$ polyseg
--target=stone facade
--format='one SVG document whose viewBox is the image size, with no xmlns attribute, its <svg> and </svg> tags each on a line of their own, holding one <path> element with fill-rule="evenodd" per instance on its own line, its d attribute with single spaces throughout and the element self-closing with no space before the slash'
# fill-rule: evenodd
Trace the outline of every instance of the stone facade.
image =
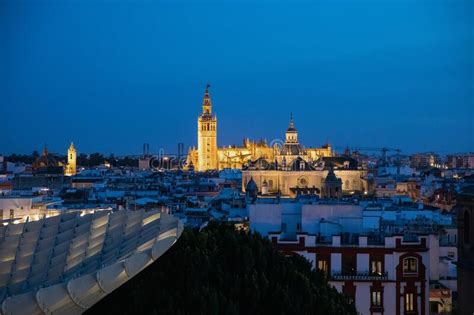
<svg viewBox="0 0 474 315">
<path fill-rule="evenodd" d="M 359 165 L 356 161 L 350 157 L 342 156 L 335 157 L 330 155 L 330 147 L 327 145 L 327 155 L 313 157 L 313 155 L 298 142 L 298 134 L 292 118 L 290 124 L 285 136 L 285 142 L 275 154 L 274 159 L 259 158 L 244 165 L 242 172 L 242 190 L 244 190 L 250 178 L 254 178 L 260 194 L 278 194 L 293 197 L 302 194 L 316 194 L 321 195 L 323 186 L 328 175 L 333 170 L 337 180 L 342 187 L 342 192 L 347 193 L 366 193 L 368 190 L 366 177 L 368 171 Z M 331 196 L 341 196 L 341 191 L 336 194 L 331 194 Z M 264 190 L 261 189 L 265 186 Z"/>
<path fill-rule="evenodd" d="M 77 155 L 76 150 L 72 142 L 68 150 L 67 161 L 67 163 L 65 171 L 65 175 L 67 176 L 71 176 L 76 175 L 76 159 Z"/>
<path fill-rule="evenodd" d="M 276 157 L 280 156 L 281 145 L 277 142 L 273 145 L 269 145 L 266 140 L 252 141 L 245 137 L 242 146 L 231 146 L 217 147 L 217 118 L 212 112 L 212 107 L 208 85 L 206 89 L 202 106 L 202 112 L 198 118 L 198 148 L 191 147 L 188 152 L 186 163 L 186 168 L 198 171 L 221 170 L 228 168 L 235 169 L 241 169 L 247 164 L 260 158 L 271 161 L 274 161 Z M 328 157 L 332 156 L 331 146 L 327 145 L 320 148 L 311 148 L 305 149 L 306 155 L 311 159 L 315 160 L 321 157 Z M 289 141 L 297 141 L 297 133 L 295 128 L 295 134 L 289 135 L 295 139 Z"/>
</svg>

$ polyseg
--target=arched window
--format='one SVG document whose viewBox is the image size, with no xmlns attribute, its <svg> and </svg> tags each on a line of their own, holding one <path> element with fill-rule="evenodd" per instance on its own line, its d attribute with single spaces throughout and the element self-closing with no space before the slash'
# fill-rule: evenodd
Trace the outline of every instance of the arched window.
<svg viewBox="0 0 474 315">
<path fill-rule="evenodd" d="M 418 259 L 413 257 L 403 258 L 403 271 L 404 275 L 408 274 L 410 275 L 414 275 L 418 273 Z"/>
<path fill-rule="evenodd" d="M 464 216 L 464 230 L 463 234 L 464 238 L 464 243 L 466 244 L 470 244 L 470 217 L 468 211 L 465 211 Z"/>
</svg>

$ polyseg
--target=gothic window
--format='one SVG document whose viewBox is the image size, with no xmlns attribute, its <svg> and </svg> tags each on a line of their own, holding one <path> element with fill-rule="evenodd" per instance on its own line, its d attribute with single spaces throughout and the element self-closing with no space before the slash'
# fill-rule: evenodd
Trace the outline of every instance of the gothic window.
<svg viewBox="0 0 474 315">
<path fill-rule="evenodd" d="M 418 272 L 418 259 L 413 257 L 411 257 L 403 259 L 403 271 L 404 275 L 416 275 Z"/>
<path fill-rule="evenodd" d="M 464 229 L 463 233 L 464 243 L 466 244 L 470 244 L 470 217 L 468 212 L 466 211 L 465 210 L 464 217 Z"/>
</svg>

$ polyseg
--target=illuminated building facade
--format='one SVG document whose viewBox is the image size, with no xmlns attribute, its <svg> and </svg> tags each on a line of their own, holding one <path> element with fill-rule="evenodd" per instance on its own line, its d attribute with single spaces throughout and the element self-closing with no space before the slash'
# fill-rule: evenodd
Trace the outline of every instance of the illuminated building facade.
<svg viewBox="0 0 474 315">
<path fill-rule="evenodd" d="M 54 174 L 58 175 L 63 173 L 64 166 L 62 162 L 58 160 L 56 156 L 50 154 L 46 146 L 45 146 L 43 150 L 41 155 L 33 161 L 32 168 L 34 173 L 49 174 Z"/>
<path fill-rule="evenodd" d="M 202 112 L 198 119 L 198 144 L 197 167 L 199 171 L 213 170 L 218 168 L 217 151 L 217 117 L 212 112 L 212 106 L 209 94 L 209 84 L 206 88 L 205 94 L 202 106 Z"/>
<path fill-rule="evenodd" d="M 72 142 L 68 150 L 67 161 L 67 163 L 65 171 L 65 175 L 67 176 L 71 176 L 76 175 L 76 159 L 77 155 L 76 150 Z"/>
<path fill-rule="evenodd" d="M 298 142 L 298 133 L 292 117 L 285 136 L 285 142 L 275 154 L 272 159 L 259 158 L 248 162 L 242 169 L 242 190 L 245 191 L 248 182 L 252 179 L 256 182 L 259 195 L 280 194 L 286 196 L 294 197 L 298 195 L 313 194 L 323 195 L 323 197 L 333 197 L 340 196 L 344 193 L 364 193 L 368 191 L 366 176 L 368 172 L 352 158 L 347 156 L 332 156 L 330 146 L 316 149 L 306 149 Z"/>
<path fill-rule="evenodd" d="M 429 314 L 430 279 L 436 281 L 440 279 L 440 271 L 438 267 L 441 249 L 437 233 L 426 229 L 417 234 L 408 235 L 394 228 L 389 233 L 382 223 L 369 226 L 374 217 L 378 217 L 377 222 L 384 222 L 382 215 L 366 209 L 361 205 L 330 200 L 315 202 L 299 202 L 289 198 L 260 198 L 248 205 L 250 225 L 250 230 L 270 239 L 274 246 L 286 255 L 298 254 L 306 258 L 314 268 L 324 272 L 330 285 L 346 295 L 354 301 L 358 314 L 367 315 L 424 315 Z M 401 210 L 400 212 L 408 213 L 410 210 Z"/>
<path fill-rule="evenodd" d="M 197 171 L 222 170 L 227 168 L 236 169 L 240 169 L 247 164 L 258 159 L 263 159 L 272 161 L 278 156 L 280 156 L 280 146 L 276 144 L 272 146 L 268 145 L 265 140 L 255 141 L 245 138 L 242 146 L 233 146 L 217 147 L 217 118 L 212 112 L 212 105 L 209 93 L 209 84 L 206 89 L 202 106 L 202 112 L 198 118 L 198 148 L 193 147 L 189 149 L 186 163 L 187 169 L 193 169 Z M 315 160 L 321 157 L 328 157 L 332 156 L 331 146 L 327 145 L 321 148 L 312 148 L 303 150 L 308 157 Z M 298 146 L 297 132 L 295 128 L 294 132 L 289 131 L 287 142 L 291 143 L 291 149 Z"/>
</svg>

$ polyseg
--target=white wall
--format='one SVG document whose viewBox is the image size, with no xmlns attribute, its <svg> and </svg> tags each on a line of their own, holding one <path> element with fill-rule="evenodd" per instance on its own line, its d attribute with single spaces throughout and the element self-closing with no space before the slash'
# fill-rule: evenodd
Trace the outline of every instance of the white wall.
<svg viewBox="0 0 474 315">
<path fill-rule="evenodd" d="M 371 301 L 370 288 L 371 282 L 359 282 L 354 284 L 356 287 L 356 308 L 359 313 L 365 315 L 371 315 L 370 310 Z"/>
<path fill-rule="evenodd" d="M 347 223 L 352 227 L 359 224 L 358 220 L 349 220 L 351 219 L 362 218 L 362 214 L 363 206 L 359 205 L 345 204 L 306 204 L 301 207 L 302 225 L 303 231 L 313 234 L 317 234 L 319 232 L 319 221 L 323 218 L 327 221 L 339 222 L 339 218 L 343 217 L 347 219 Z M 360 225 L 363 223 L 360 220 Z"/>
<path fill-rule="evenodd" d="M 260 232 L 264 236 L 268 236 L 268 232 L 276 231 L 280 231 L 281 227 L 282 217 L 282 209 L 281 204 L 252 204 L 248 205 L 249 209 L 250 227 L 251 230 Z"/>
<path fill-rule="evenodd" d="M 384 315 L 395 315 L 396 311 L 396 287 L 395 283 L 384 283 Z"/>
</svg>

